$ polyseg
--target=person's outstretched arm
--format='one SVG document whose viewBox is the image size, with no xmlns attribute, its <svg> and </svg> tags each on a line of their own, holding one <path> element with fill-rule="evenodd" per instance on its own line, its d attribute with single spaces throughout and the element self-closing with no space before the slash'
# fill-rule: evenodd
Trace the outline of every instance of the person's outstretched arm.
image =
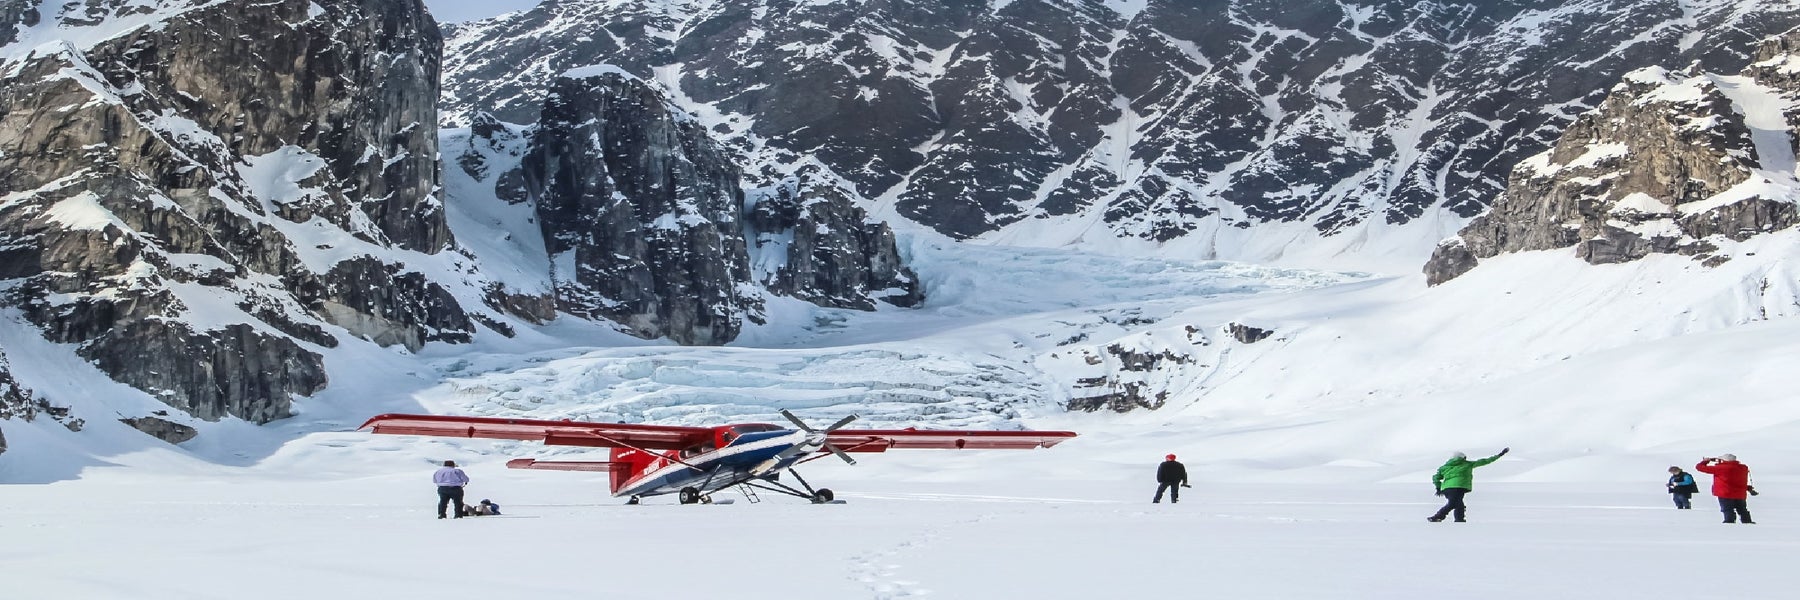
<svg viewBox="0 0 1800 600">
<path fill-rule="evenodd" d="M 1475 461 L 1472 463 L 1474 467 L 1484 466 L 1493 463 L 1510 451 L 1510 447 L 1503 449 L 1495 455 Z"/>
</svg>

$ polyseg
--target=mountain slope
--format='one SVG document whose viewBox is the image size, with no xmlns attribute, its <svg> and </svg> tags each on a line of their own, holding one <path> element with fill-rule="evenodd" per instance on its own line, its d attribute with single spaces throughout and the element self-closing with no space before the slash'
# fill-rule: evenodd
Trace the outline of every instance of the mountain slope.
<svg viewBox="0 0 1800 600">
<path fill-rule="evenodd" d="M 44 396 L 9 398 L 4 418 L 31 418 L 38 399 L 94 422 L 120 422 L 170 443 L 185 442 L 217 421 L 273 422 L 296 415 L 296 400 L 317 396 L 379 352 L 421 353 L 434 344 L 469 344 L 481 337 L 541 336 L 542 328 L 591 343 L 618 343 L 608 329 L 687 343 L 728 343 L 768 295 L 788 295 L 824 305 L 873 310 L 877 300 L 913 305 L 922 295 L 886 227 L 840 197 L 832 177 L 808 174 L 745 191 L 737 164 L 686 114 L 636 78 L 609 88 L 579 77 L 564 80 L 568 101 L 545 110 L 572 119 L 526 130 L 485 119 L 444 139 L 436 126 L 442 38 L 420 0 L 96 0 L 82 4 L 0 0 L 0 313 L 0 336 L 14 360 L 9 374 Z M 554 172 L 596 174 L 601 185 L 577 186 Z M 689 244 L 659 244 L 658 231 L 690 232 Z M 632 220 L 611 209 L 620 196 L 642 209 Z M 577 260 L 570 251 L 583 236 L 604 237 Z M 438 159 L 445 139 L 455 146 L 449 174 Z M 555 321 L 617 320 L 616 326 Z M 612 159 L 603 169 L 589 169 L 596 156 Z M 611 223 L 610 238 L 594 234 L 600 223 Z M 672 146 L 692 152 L 662 161 Z M 570 143 L 551 148 L 559 131 Z"/>
<path fill-rule="evenodd" d="M 867 204 L 958 238 L 1117 250 L 1155 248 L 1202 258 L 1320 260 L 1337 254 L 1414 261 L 1498 196 L 1513 164 L 1548 147 L 1561 129 L 1628 71 L 1650 65 L 1724 67 L 1741 63 L 1756 41 L 1800 24 L 1800 8 L 1777 0 L 1583 0 L 1482 2 L 1321 0 L 1121 3 L 1035 0 L 942 4 L 895 0 L 876 3 L 551 0 L 530 11 L 448 27 L 443 119 L 463 125 L 479 110 L 525 124 L 547 78 L 568 68 L 606 61 L 663 84 L 749 161 L 751 178 L 773 179 L 802 157 L 816 160 L 850 182 Z"/>
</svg>

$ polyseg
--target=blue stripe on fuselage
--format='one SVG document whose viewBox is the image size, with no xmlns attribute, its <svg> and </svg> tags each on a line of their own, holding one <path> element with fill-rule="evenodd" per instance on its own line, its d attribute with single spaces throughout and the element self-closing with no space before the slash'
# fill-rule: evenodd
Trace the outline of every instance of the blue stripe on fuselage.
<svg viewBox="0 0 1800 600">
<path fill-rule="evenodd" d="M 672 462 L 656 469 L 642 478 L 620 489 L 614 496 L 650 496 L 674 493 L 685 487 L 695 487 L 704 492 L 710 492 L 732 486 L 748 478 L 750 470 L 806 439 L 802 436 L 795 436 L 796 430 L 773 431 L 744 433 L 727 445 L 714 451 L 683 458 L 688 465 Z M 777 473 L 806 457 L 803 453 L 784 460 L 767 473 Z"/>
</svg>

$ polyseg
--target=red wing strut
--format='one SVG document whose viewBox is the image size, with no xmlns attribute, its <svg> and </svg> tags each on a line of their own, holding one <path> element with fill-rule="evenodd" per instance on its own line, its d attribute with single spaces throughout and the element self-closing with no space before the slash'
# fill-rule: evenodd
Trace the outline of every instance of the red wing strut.
<svg viewBox="0 0 1800 600">
<path fill-rule="evenodd" d="M 596 461 L 543 461 L 526 458 L 508 460 L 506 466 L 511 469 L 549 470 L 595 472 L 609 472 L 618 467 L 619 463 Z"/>
<path fill-rule="evenodd" d="M 712 429 L 699 427 L 622 424 L 432 415 L 388 414 L 373 417 L 358 429 L 369 429 L 378 434 L 408 435 L 537 441 L 550 445 L 593 447 L 622 447 L 655 450 L 673 450 L 689 447 L 711 439 Z"/>
<path fill-rule="evenodd" d="M 903 429 L 899 430 L 862 430 L 840 429 L 829 434 L 828 442 L 846 452 L 884 452 L 890 449 L 1030 449 L 1053 446 L 1078 435 L 1067 431 L 976 431 Z"/>
</svg>

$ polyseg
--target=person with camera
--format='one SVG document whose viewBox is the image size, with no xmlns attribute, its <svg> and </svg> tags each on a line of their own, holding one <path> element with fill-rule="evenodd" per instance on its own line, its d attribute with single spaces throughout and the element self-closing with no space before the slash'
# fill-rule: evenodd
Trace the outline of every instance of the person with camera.
<svg viewBox="0 0 1800 600">
<path fill-rule="evenodd" d="M 1755 492 L 1749 483 L 1749 469 L 1732 454 L 1723 454 L 1717 457 L 1704 458 L 1696 466 L 1697 471 L 1713 475 L 1712 493 L 1718 500 L 1724 516 L 1724 523 L 1737 523 L 1750 524 L 1754 523 L 1747 508 L 1747 497 Z"/>
<path fill-rule="evenodd" d="M 1446 517 L 1453 514 L 1455 522 L 1466 522 L 1466 507 L 1463 497 L 1472 490 L 1473 469 L 1491 464 L 1509 452 L 1510 448 L 1504 448 L 1498 453 L 1490 457 L 1473 461 L 1468 460 L 1463 452 L 1455 452 L 1451 458 L 1437 470 L 1432 479 L 1437 496 L 1444 496 L 1448 502 L 1427 520 L 1433 522 L 1443 522 Z"/>
<path fill-rule="evenodd" d="M 1668 491 L 1673 495 L 1674 503 L 1678 509 L 1691 509 L 1691 496 L 1699 491 L 1697 484 L 1693 476 L 1677 466 L 1670 466 L 1669 470 L 1670 476 L 1667 486 Z"/>
</svg>

